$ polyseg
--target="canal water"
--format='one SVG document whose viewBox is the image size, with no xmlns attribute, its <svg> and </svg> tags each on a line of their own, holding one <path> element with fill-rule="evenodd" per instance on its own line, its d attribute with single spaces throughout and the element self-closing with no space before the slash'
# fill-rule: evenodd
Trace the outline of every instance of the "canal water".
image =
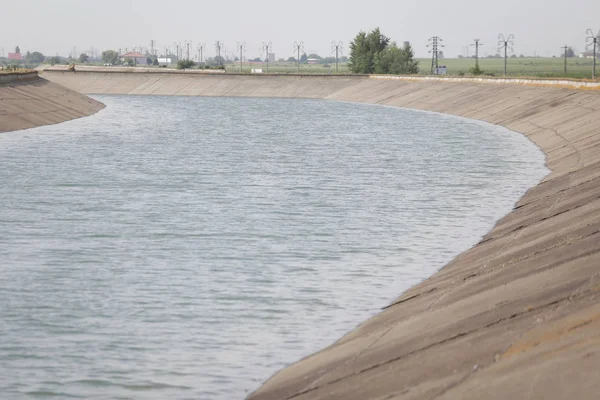
<svg viewBox="0 0 600 400">
<path fill-rule="evenodd" d="M 523 136 L 491 125 L 443 115 L 377 106 L 312 100 L 110 96 L 94 96 L 108 107 L 94 116 L 61 124 L 0 135 L 0 392 L 3 398 L 156 399 L 242 399 L 277 370 L 333 342 L 413 285 L 430 276 L 458 254 L 476 243 L 546 171 L 543 154 Z"/>
</svg>

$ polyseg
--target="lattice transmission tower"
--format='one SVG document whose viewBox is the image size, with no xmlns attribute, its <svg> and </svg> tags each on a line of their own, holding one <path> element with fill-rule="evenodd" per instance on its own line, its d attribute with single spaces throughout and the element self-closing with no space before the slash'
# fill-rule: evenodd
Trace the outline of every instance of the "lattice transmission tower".
<svg viewBox="0 0 600 400">
<path fill-rule="evenodd" d="M 511 33 L 506 39 L 503 34 L 499 34 L 498 39 L 498 52 L 504 51 L 504 76 L 508 75 L 507 74 L 507 68 L 508 50 L 512 53 L 514 52 L 514 40 L 515 36 Z"/>
<path fill-rule="evenodd" d="M 445 47 L 445 45 L 441 44 L 444 40 L 437 36 L 433 36 L 433 37 L 429 39 L 429 44 L 426 46 L 431 49 L 428 52 L 432 54 L 431 74 L 436 75 L 438 74 L 439 66 L 439 56 L 438 54 L 441 48 Z"/>
<path fill-rule="evenodd" d="M 593 63 L 592 78 L 595 79 L 596 75 L 597 52 L 597 48 L 600 41 L 600 30 L 596 36 L 591 28 L 586 31 L 587 36 L 586 41 L 587 42 L 586 46 L 586 50 L 589 50 L 592 46 L 593 50 Z"/>
<path fill-rule="evenodd" d="M 301 51 L 303 54 L 304 50 L 304 42 L 302 41 L 298 42 L 294 42 L 293 46 L 294 50 L 294 54 L 297 54 L 296 62 L 297 64 L 297 73 L 300 73 L 300 55 Z"/>
</svg>

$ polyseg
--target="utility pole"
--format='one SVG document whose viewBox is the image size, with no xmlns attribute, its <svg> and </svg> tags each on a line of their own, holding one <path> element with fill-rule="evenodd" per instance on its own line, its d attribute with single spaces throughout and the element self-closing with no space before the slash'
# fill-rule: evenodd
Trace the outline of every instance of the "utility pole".
<svg viewBox="0 0 600 400">
<path fill-rule="evenodd" d="M 206 46 L 205 44 L 201 44 L 198 46 L 199 56 L 199 66 L 202 66 L 203 62 L 203 54 L 206 48 Z"/>
<path fill-rule="evenodd" d="M 444 40 L 437 36 L 433 36 L 433 37 L 429 39 L 429 44 L 426 46 L 432 48 L 428 52 L 432 54 L 432 58 L 431 75 L 437 75 L 439 67 L 439 59 L 438 55 L 439 49 L 445 47 L 444 45 L 440 44 Z"/>
<path fill-rule="evenodd" d="M 565 78 L 567 75 L 567 67 L 568 49 L 569 48 L 566 44 L 564 47 L 562 47 L 564 50 L 564 72 Z"/>
<path fill-rule="evenodd" d="M 338 68 L 339 58 L 339 54 L 343 49 L 343 42 L 334 42 L 336 41 L 332 42 L 332 52 L 335 51 L 336 63 L 336 73 L 340 72 L 339 71 Z"/>
<path fill-rule="evenodd" d="M 180 45 L 178 43 L 174 43 L 174 44 L 176 51 L 176 55 L 177 61 L 180 61 L 182 57 L 181 58 L 180 51 Z"/>
<path fill-rule="evenodd" d="M 190 49 L 192 44 L 191 42 L 187 42 L 185 43 L 186 47 L 186 59 L 189 60 L 190 60 Z"/>
<path fill-rule="evenodd" d="M 150 52 L 152 56 L 156 56 L 155 51 L 155 47 L 156 43 L 155 40 L 151 40 L 150 43 Z"/>
<path fill-rule="evenodd" d="M 589 29 L 585 32 L 588 36 L 586 39 L 587 44 L 586 46 L 586 50 L 590 48 L 591 47 L 593 47 L 593 64 L 592 79 L 595 79 L 596 75 L 597 52 L 597 47 L 600 42 L 600 31 L 595 36 L 591 29 Z"/>
<path fill-rule="evenodd" d="M 238 42 L 237 45 L 240 55 L 240 73 L 243 73 L 243 54 L 246 49 L 246 43 L 242 43 Z"/>
<path fill-rule="evenodd" d="M 263 42 L 262 49 L 265 53 L 266 57 L 266 72 L 268 75 L 269 71 L 269 53 L 272 52 L 272 42 Z"/>
<path fill-rule="evenodd" d="M 504 76 L 508 75 L 507 74 L 507 65 L 508 51 L 514 52 L 514 38 L 515 38 L 513 34 L 510 34 L 507 38 L 502 34 L 501 33 L 498 37 L 499 41 L 498 42 L 498 49 L 499 53 L 503 48 L 504 50 Z"/>
<path fill-rule="evenodd" d="M 475 47 L 475 52 L 476 66 L 476 70 L 479 70 L 479 47 L 483 45 L 484 44 L 480 43 L 480 39 L 474 39 L 475 43 L 470 45 Z"/>
<path fill-rule="evenodd" d="M 221 57 L 221 53 L 223 50 L 224 46 L 222 42 L 221 41 L 217 41 L 215 44 L 215 48 L 217 53 L 217 60 L 219 67 L 220 65 L 221 67 L 223 58 Z"/>
<path fill-rule="evenodd" d="M 303 53 L 304 49 L 304 44 L 301 40 L 301 42 L 294 42 L 294 52 L 297 53 L 297 72 L 299 75 L 300 71 L 300 54 L 301 50 Z"/>
</svg>

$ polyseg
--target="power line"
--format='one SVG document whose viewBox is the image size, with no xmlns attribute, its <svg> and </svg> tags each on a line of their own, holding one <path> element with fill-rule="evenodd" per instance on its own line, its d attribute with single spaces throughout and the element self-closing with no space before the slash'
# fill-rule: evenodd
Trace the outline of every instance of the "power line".
<svg viewBox="0 0 600 400">
<path fill-rule="evenodd" d="M 301 51 L 304 52 L 304 42 L 300 41 L 302 42 L 294 42 L 294 53 L 297 53 L 297 58 L 296 63 L 297 61 L 297 73 L 300 73 L 300 53 Z"/>
<path fill-rule="evenodd" d="M 469 53 L 470 47 L 471 45 L 461 46 L 462 56 L 468 58 L 470 57 L 470 51 Z M 459 57 L 460 59 L 460 56 Z"/>
<path fill-rule="evenodd" d="M 503 34 L 499 34 L 498 39 L 499 39 L 498 44 L 498 53 L 504 49 L 504 76 L 508 75 L 507 74 L 507 67 L 508 51 L 514 52 L 514 40 L 515 36 L 511 33 L 506 39 Z"/>
<path fill-rule="evenodd" d="M 476 69 L 479 70 L 479 47 L 483 45 L 484 44 L 480 43 L 480 39 L 474 39 L 474 41 L 475 43 L 470 45 L 470 46 L 474 46 L 476 51 L 475 53 L 476 63 Z"/>
<path fill-rule="evenodd" d="M 217 55 L 217 62 L 220 67 L 222 64 L 223 59 L 221 56 L 221 52 L 224 51 L 224 44 L 220 41 L 216 41 L 215 46 L 216 51 Z"/>
<path fill-rule="evenodd" d="M 600 44 L 600 31 L 595 36 L 592 29 L 587 29 L 586 33 L 588 36 L 586 39 L 587 44 L 586 46 L 586 50 L 588 50 L 592 45 L 593 47 L 593 64 L 592 79 L 595 79 L 596 75 L 596 69 L 597 51 L 597 47 L 599 42 Z"/>
<path fill-rule="evenodd" d="M 335 52 L 336 62 L 336 73 L 338 73 L 339 54 L 343 51 L 343 42 L 337 42 L 336 44 L 335 40 L 333 43 L 332 41 L 332 52 L 336 51 Z"/>
<path fill-rule="evenodd" d="M 431 75 L 437 75 L 439 68 L 439 49 L 446 46 L 439 43 L 444 41 L 439 36 L 434 36 L 429 39 L 429 44 L 426 46 L 432 48 L 428 52 L 432 54 L 432 58 Z M 434 69 L 435 66 L 435 71 Z"/>
<path fill-rule="evenodd" d="M 262 47 L 262 52 L 263 50 L 266 54 L 266 72 L 268 75 L 269 69 L 269 55 L 272 51 L 272 42 L 263 42 Z"/>
<path fill-rule="evenodd" d="M 567 75 L 567 64 L 568 52 L 569 46 L 566 45 L 561 48 L 564 49 L 564 72 L 565 78 Z"/>
<path fill-rule="evenodd" d="M 243 43 L 238 42 L 237 45 L 237 49 L 239 50 L 240 54 L 240 73 L 243 73 L 243 54 L 246 50 L 246 44 L 245 42 Z"/>
<path fill-rule="evenodd" d="M 186 49 L 186 60 L 190 61 L 190 50 L 192 47 L 192 41 L 186 41 L 184 42 Z"/>
<path fill-rule="evenodd" d="M 182 60 L 183 56 L 183 51 L 180 43 L 174 43 L 174 44 L 176 51 L 176 55 L 177 61 L 178 61 Z"/>
<path fill-rule="evenodd" d="M 199 58 L 199 65 L 200 67 L 203 63 L 203 55 L 206 49 L 206 45 L 204 44 L 199 44 L 197 50 L 198 48 Z"/>
</svg>

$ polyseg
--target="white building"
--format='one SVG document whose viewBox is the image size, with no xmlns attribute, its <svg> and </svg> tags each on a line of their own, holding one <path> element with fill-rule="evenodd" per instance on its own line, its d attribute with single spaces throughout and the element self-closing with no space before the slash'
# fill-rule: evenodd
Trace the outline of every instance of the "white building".
<svg viewBox="0 0 600 400">
<path fill-rule="evenodd" d="M 579 58 L 590 59 L 594 58 L 594 54 L 593 50 L 589 50 L 579 54 Z M 600 49 L 597 49 L 596 56 L 598 58 L 600 58 Z"/>
<path fill-rule="evenodd" d="M 434 75 L 447 75 L 447 67 L 445 66 L 441 66 L 434 68 Z"/>
</svg>

